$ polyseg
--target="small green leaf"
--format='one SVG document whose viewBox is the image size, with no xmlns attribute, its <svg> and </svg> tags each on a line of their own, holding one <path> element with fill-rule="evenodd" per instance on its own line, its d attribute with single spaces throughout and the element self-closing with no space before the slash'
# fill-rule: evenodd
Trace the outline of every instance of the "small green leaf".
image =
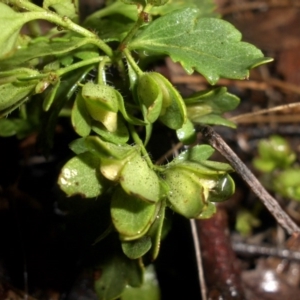
<svg viewBox="0 0 300 300">
<path fill-rule="evenodd" d="M 98 158 L 90 153 L 86 152 L 78 155 L 67 162 L 63 167 L 59 176 L 58 183 L 60 187 L 68 196 L 72 196 L 78 194 L 85 198 L 92 198 L 101 195 L 104 190 L 104 180 L 99 171 L 100 162 Z"/>
<path fill-rule="evenodd" d="M 155 72 L 150 73 L 152 78 L 156 81 L 162 92 L 163 100 L 162 107 L 159 119 L 161 122 L 170 128 L 175 130 L 181 128 L 186 121 L 187 116 L 186 113 L 186 107 L 184 101 L 179 93 L 174 87 L 165 77 L 160 74 Z"/>
<path fill-rule="evenodd" d="M 204 207 L 202 212 L 195 218 L 198 219 L 208 219 L 212 217 L 216 212 L 216 205 L 214 203 L 210 202 L 208 202 L 206 207 Z"/>
<path fill-rule="evenodd" d="M 195 70 L 199 72 L 207 79 L 209 83 L 214 84 L 222 77 L 236 79 L 244 79 L 249 77 L 249 70 L 254 67 L 272 60 L 269 58 L 265 58 L 260 50 L 249 44 L 241 41 L 241 34 L 234 26 L 227 22 L 216 18 L 198 18 L 199 10 L 192 8 L 177 10 L 170 13 L 155 20 L 144 29 L 129 45 L 130 49 L 139 49 L 169 55 L 174 62 L 180 62 L 186 71 L 190 74 Z"/>
<path fill-rule="evenodd" d="M 84 137 L 89 135 L 91 130 L 91 118 L 86 108 L 83 97 L 82 97 L 81 93 L 78 93 L 74 102 L 73 109 L 72 107 L 71 119 L 72 125 L 76 133 L 81 136 Z"/>
<path fill-rule="evenodd" d="M 143 272 L 144 270 L 141 263 L 137 260 L 132 260 L 126 257 L 122 252 L 118 253 L 112 251 L 104 257 L 103 262 L 98 266 L 100 269 L 101 275 L 95 282 L 95 289 L 98 299 L 105 300 L 110 300 L 119 298 L 127 285 L 136 286 L 141 286 L 143 279 Z"/>
<path fill-rule="evenodd" d="M 104 110 L 112 112 L 118 112 L 118 99 L 116 94 L 116 90 L 112 87 L 102 84 L 96 84 L 92 82 L 87 82 L 82 88 L 82 95 L 85 100 L 88 110 L 93 117 L 93 118 L 97 119 L 98 110 Z"/>
<path fill-rule="evenodd" d="M 145 254 L 150 250 L 152 244 L 151 242 L 151 238 L 148 236 L 144 236 L 134 241 L 123 241 L 121 245 L 122 245 L 122 249 L 125 255 L 131 259 L 136 259 L 141 257 Z"/>
<path fill-rule="evenodd" d="M 77 155 L 88 151 L 88 148 L 86 147 L 85 140 L 84 138 L 79 138 L 74 140 L 69 144 L 69 148 Z"/>
<path fill-rule="evenodd" d="M 202 211 L 205 206 L 205 199 L 203 193 L 203 188 L 199 181 L 200 180 L 195 180 L 195 177 L 190 175 L 192 174 L 180 168 L 173 168 L 175 167 L 167 169 L 164 173 L 165 180 L 170 187 L 170 191 L 168 195 L 168 199 L 170 208 L 176 212 L 188 218 L 194 218 L 198 216 Z"/>
<path fill-rule="evenodd" d="M 14 53 L 14 55 L 4 60 L 0 61 L 0 66 L 3 70 L 7 69 L 11 69 L 12 66 L 24 65 L 29 67 L 38 63 L 38 61 L 33 63 L 33 60 L 36 58 L 59 55 L 68 54 L 72 51 L 86 45 L 90 40 L 83 38 L 73 37 L 68 39 L 59 41 L 53 40 L 44 39 L 40 41 L 38 40 L 32 42 L 25 48 L 20 49 Z M 2 35 L 0 39 L 0 45 L 1 43 Z"/>
<path fill-rule="evenodd" d="M 232 178 L 227 174 L 219 176 L 215 179 L 216 181 L 215 185 L 211 188 L 209 189 L 208 200 L 208 201 L 213 202 L 222 202 L 226 200 L 233 195 L 233 194 L 235 190 L 235 184 Z M 203 181 L 202 180 L 203 185 L 205 185 Z"/>
<path fill-rule="evenodd" d="M 278 174 L 273 180 L 273 186 L 275 191 L 279 193 L 284 197 L 299 201 L 300 201 L 300 169 L 299 167 L 296 167 L 292 168 L 288 168 Z"/>
<path fill-rule="evenodd" d="M 120 43 L 124 39 L 128 32 L 131 30 L 135 23 L 132 19 L 125 17 L 122 18 L 118 15 L 114 15 L 114 18 L 104 19 L 93 18 L 89 20 L 86 24 L 87 28 L 93 28 L 99 37 L 105 42 L 119 41 Z M 132 7 L 134 10 L 134 14 L 135 20 L 137 15 L 137 11 L 135 7 Z M 121 14 L 126 13 L 126 11 L 119 11 Z M 126 5 L 126 7 L 131 7 L 131 6 Z"/>
<path fill-rule="evenodd" d="M 148 122 L 153 123 L 157 120 L 161 112 L 163 101 L 163 97 L 162 93 L 161 88 L 150 73 L 146 73 L 138 78 L 136 93 L 141 106 L 144 117 Z"/>
<path fill-rule="evenodd" d="M 0 39 L 0 59 L 4 58 L 7 56 L 11 55 L 16 46 L 20 30 L 26 21 L 22 16 L 22 15 L 16 12 L 11 8 L 7 5 L 0 1 L 0 17 L 1 21 L 0 24 L 0 30 L 1 34 Z"/>
<path fill-rule="evenodd" d="M 156 216 L 155 220 L 146 235 L 151 237 L 152 244 L 151 255 L 152 262 L 153 261 L 157 258 L 157 257 L 159 253 L 162 236 L 164 222 L 165 220 L 165 216 L 166 202 L 164 199 L 161 204 L 160 210 Z"/>
<path fill-rule="evenodd" d="M 118 116 L 117 123 L 117 128 L 115 132 L 111 132 L 109 131 L 99 122 L 94 121 L 92 124 L 92 130 L 104 139 L 105 141 L 110 142 L 116 144 L 125 144 L 129 139 L 129 133 L 124 121 L 123 121 L 122 117 Z"/>
<path fill-rule="evenodd" d="M 0 121 L 0 136 L 3 137 L 7 137 L 15 135 L 18 133 L 20 129 L 24 129 L 23 130 L 27 127 L 27 123 L 26 120 L 19 119 L 1 118 Z"/>
<path fill-rule="evenodd" d="M 154 203 L 159 201 L 164 195 L 164 190 L 156 173 L 151 169 L 149 167 L 147 163 L 140 155 L 136 155 L 128 161 L 124 167 L 121 172 L 120 181 L 122 187 L 127 193 L 143 200 L 147 202 Z"/>
<path fill-rule="evenodd" d="M 95 136 L 90 136 L 85 139 L 85 144 L 88 149 L 93 153 L 99 157 L 101 161 L 100 170 L 104 177 L 112 181 L 119 181 L 121 174 L 121 172 L 126 163 L 134 157 L 139 155 L 136 147 L 130 146 L 126 144 L 121 145 L 117 145 L 113 143 L 106 142 Z"/>
<path fill-rule="evenodd" d="M 197 145 L 195 146 L 190 148 L 180 153 L 171 163 L 171 164 L 180 162 L 185 161 L 193 161 L 198 162 L 206 160 L 213 154 L 215 150 L 211 146 L 207 145 Z"/>
<path fill-rule="evenodd" d="M 196 136 L 196 131 L 193 124 L 190 120 L 187 119 L 187 120 L 181 128 L 176 131 L 177 136 L 180 142 L 187 145 L 194 143 L 196 140 L 197 134 Z"/>
<path fill-rule="evenodd" d="M 79 18 L 78 13 L 77 1 L 67 0 L 44 0 L 43 4 L 43 8 L 48 9 L 49 9 L 49 7 L 53 8 L 59 15 L 63 17 L 65 16 L 71 19 L 72 21 L 77 22 Z"/>
<path fill-rule="evenodd" d="M 146 267 L 144 275 L 144 281 L 141 287 L 134 288 L 129 286 L 127 286 L 121 296 L 121 300 L 132 300 L 136 299 L 141 300 L 159 300 L 161 299 L 160 295 L 160 291 L 158 282 L 153 265 L 150 265 Z"/>
<path fill-rule="evenodd" d="M 192 117 L 192 122 L 195 124 L 204 124 L 215 125 L 219 125 L 226 126 L 232 128 L 236 128 L 236 124 L 233 122 L 222 117 L 222 116 L 215 114 L 208 114 L 203 116 L 197 117 Z M 188 110 L 189 113 L 189 107 L 187 110 Z"/>
<path fill-rule="evenodd" d="M 37 83 L 37 81 L 22 82 L 20 81 L 18 82 L 11 82 L 4 84 L 0 85 L 0 117 L 2 117 L 6 115 L 18 107 L 22 104 L 29 98 L 26 98 L 32 94 Z"/>
<path fill-rule="evenodd" d="M 58 80 L 47 94 L 43 102 L 43 107 L 44 111 L 48 111 L 53 103 L 57 92 L 60 85 L 60 80 Z"/>
<path fill-rule="evenodd" d="M 277 135 L 273 135 L 268 139 L 263 139 L 259 142 L 258 146 L 259 156 L 258 158 L 254 159 L 254 166 L 259 170 L 266 172 L 270 172 L 277 168 L 286 168 L 290 166 L 296 159 L 296 155 L 288 143 L 285 139 Z"/>
<path fill-rule="evenodd" d="M 228 172 L 232 172 L 232 167 L 228 164 L 214 161 L 210 161 L 206 160 L 204 161 L 197 161 L 199 162 L 193 161 L 184 161 L 179 164 L 176 164 L 176 167 L 183 169 L 192 173 L 198 174 L 199 176 L 208 175 L 216 175 L 223 174 Z"/>
<path fill-rule="evenodd" d="M 111 214 L 113 223 L 117 231 L 120 233 L 123 240 L 134 240 L 139 238 L 143 236 L 147 231 L 150 227 L 154 220 L 156 209 L 156 205 L 147 203 L 139 199 L 124 192 L 124 190 L 120 188 L 117 188 L 114 193 L 112 197 L 111 206 Z"/>
</svg>

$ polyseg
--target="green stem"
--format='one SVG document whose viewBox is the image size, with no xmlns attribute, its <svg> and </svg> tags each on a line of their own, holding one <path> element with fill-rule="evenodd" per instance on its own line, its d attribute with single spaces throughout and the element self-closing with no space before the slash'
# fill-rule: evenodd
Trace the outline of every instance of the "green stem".
<svg viewBox="0 0 300 300">
<path fill-rule="evenodd" d="M 140 147 L 142 154 L 146 161 L 148 165 L 152 170 L 154 166 L 144 145 L 142 141 L 136 131 L 133 125 L 132 124 L 128 124 L 130 133 L 135 143 Z"/>
<path fill-rule="evenodd" d="M 147 4 L 144 9 L 140 12 L 138 19 L 133 27 L 126 36 L 120 44 L 119 46 L 119 50 L 122 52 L 125 48 L 126 49 L 128 44 L 135 35 L 141 26 L 146 22 L 145 19 L 145 15 L 148 14 L 148 13 L 152 7 L 152 5 L 148 4 Z"/>
<path fill-rule="evenodd" d="M 58 70 L 56 73 L 59 76 L 61 76 L 69 72 L 87 65 L 94 64 L 101 62 L 101 61 L 105 59 L 101 56 L 99 56 L 97 57 L 75 63 L 69 66 Z"/>
<path fill-rule="evenodd" d="M 134 71 L 135 71 L 138 76 L 144 75 L 142 74 L 145 73 L 141 70 L 137 64 L 132 56 L 130 51 L 126 48 L 122 50 L 124 51 L 123 52 L 126 57 L 127 61 L 131 66 Z"/>
<path fill-rule="evenodd" d="M 94 44 L 100 48 L 106 54 L 111 57 L 114 55 L 113 50 L 105 43 L 95 34 L 75 23 L 67 17 L 62 17 L 52 11 L 48 11 L 35 5 L 28 1 L 24 0 L 9 0 L 9 2 L 21 8 L 30 11 L 22 14 L 23 18 L 28 22 L 33 20 L 40 19 L 46 20 L 57 25 L 70 30 L 88 38 L 90 38 L 90 43 Z"/>
<path fill-rule="evenodd" d="M 107 57 L 106 57 L 99 63 L 98 72 L 98 84 L 101 85 L 105 85 L 106 83 L 106 76 L 105 67 L 108 61 L 109 63 L 110 61 L 111 60 Z"/>
</svg>

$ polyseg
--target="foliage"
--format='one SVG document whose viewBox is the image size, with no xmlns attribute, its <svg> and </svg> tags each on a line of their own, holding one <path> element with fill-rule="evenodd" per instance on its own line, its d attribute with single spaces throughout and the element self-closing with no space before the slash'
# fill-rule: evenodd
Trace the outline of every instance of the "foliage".
<svg viewBox="0 0 300 300">
<path fill-rule="evenodd" d="M 6 0 L 0 2 L 1 35 L 0 40 L 0 117 L 0 136 L 17 135 L 20 139 L 38 130 L 41 149 L 48 155 L 51 150 L 54 132 L 59 117 L 68 116 L 78 137 L 69 146 L 75 155 L 63 166 L 58 181 L 60 188 L 69 196 L 79 195 L 83 198 L 109 199 L 111 223 L 105 232 L 100 232 L 96 242 L 104 243 L 107 236 L 118 237 L 119 242 L 115 248 L 100 264 L 103 274 L 95 283 L 95 288 L 100 299 L 129 299 L 130 295 L 143 300 L 142 295 L 147 288 L 152 290 L 152 299 L 158 299 L 155 284 L 147 279 L 141 288 L 131 289 L 142 285 L 144 268 L 143 262 L 155 260 L 159 252 L 160 242 L 168 226 L 165 217 L 166 210 L 170 209 L 188 218 L 209 218 L 215 211 L 215 203 L 226 200 L 234 193 L 234 183 L 229 174 L 232 170 L 228 164 L 208 160 L 214 151 L 209 145 L 199 145 L 188 148 L 167 165 L 154 165 L 147 150 L 154 126 L 164 126 L 175 132 L 179 140 L 188 146 L 196 141 L 195 124 L 209 124 L 236 127 L 222 116 L 224 112 L 234 109 L 240 100 L 228 92 L 225 87 L 213 88 L 184 98 L 165 76 L 147 69 L 147 62 L 168 56 L 174 61 L 179 62 L 188 73 L 200 72 L 212 86 L 222 77 L 236 79 L 248 78 L 250 69 L 271 60 L 252 45 L 241 41 L 241 34 L 230 24 L 216 17 L 211 1 L 152 0 L 106 1 L 105 7 L 89 16 L 80 24 L 77 2 L 69 0 L 45 0 L 42 8 L 26 0 Z M 48 32 L 44 32 L 37 20 L 49 21 L 53 26 Z M 146 270 L 153 276 L 153 269 Z M 24 34 L 24 26 L 30 34 Z"/>
<path fill-rule="evenodd" d="M 269 139 L 261 140 L 260 141 L 258 146 L 259 156 L 254 159 L 253 163 L 255 167 L 263 173 L 262 180 L 269 189 L 276 192 L 282 196 L 293 200 L 300 201 L 300 176 L 299 178 L 300 170 L 299 166 L 295 164 L 296 158 L 296 153 L 291 148 L 288 142 L 283 137 L 276 135 L 272 135 Z"/>
</svg>

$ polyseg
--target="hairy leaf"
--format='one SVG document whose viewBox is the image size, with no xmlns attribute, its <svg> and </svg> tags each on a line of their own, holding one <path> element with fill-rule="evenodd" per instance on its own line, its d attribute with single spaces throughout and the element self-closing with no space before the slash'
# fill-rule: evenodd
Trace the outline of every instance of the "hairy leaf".
<svg viewBox="0 0 300 300">
<path fill-rule="evenodd" d="M 173 61 L 180 62 L 186 71 L 191 74 L 196 70 L 202 74 L 211 84 L 215 84 L 221 77 L 236 79 L 243 79 L 248 78 L 250 69 L 258 65 L 271 61 L 269 58 L 264 58 L 262 52 L 250 44 L 241 41 L 241 33 L 237 30 L 228 22 L 214 18 L 198 18 L 198 9 L 189 8 L 175 11 L 155 20 L 148 26 L 133 40 L 129 46 L 132 49 L 140 49 L 163 54 L 169 55 Z"/>
</svg>

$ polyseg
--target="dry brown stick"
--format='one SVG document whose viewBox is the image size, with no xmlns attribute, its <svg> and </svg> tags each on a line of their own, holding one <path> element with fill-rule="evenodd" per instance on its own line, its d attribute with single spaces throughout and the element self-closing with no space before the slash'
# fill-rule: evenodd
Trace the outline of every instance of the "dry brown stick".
<svg viewBox="0 0 300 300">
<path fill-rule="evenodd" d="M 223 156 L 225 157 L 233 168 L 243 179 L 249 186 L 252 190 L 259 198 L 281 226 L 290 234 L 296 233 L 300 233 L 300 229 L 293 221 L 284 211 L 280 206 L 276 200 L 268 193 L 258 180 L 253 174 L 225 142 L 220 135 L 215 132 L 211 127 L 207 126 L 198 126 L 199 130 L 202 134 L 205 140 Z"/>
</svg>

